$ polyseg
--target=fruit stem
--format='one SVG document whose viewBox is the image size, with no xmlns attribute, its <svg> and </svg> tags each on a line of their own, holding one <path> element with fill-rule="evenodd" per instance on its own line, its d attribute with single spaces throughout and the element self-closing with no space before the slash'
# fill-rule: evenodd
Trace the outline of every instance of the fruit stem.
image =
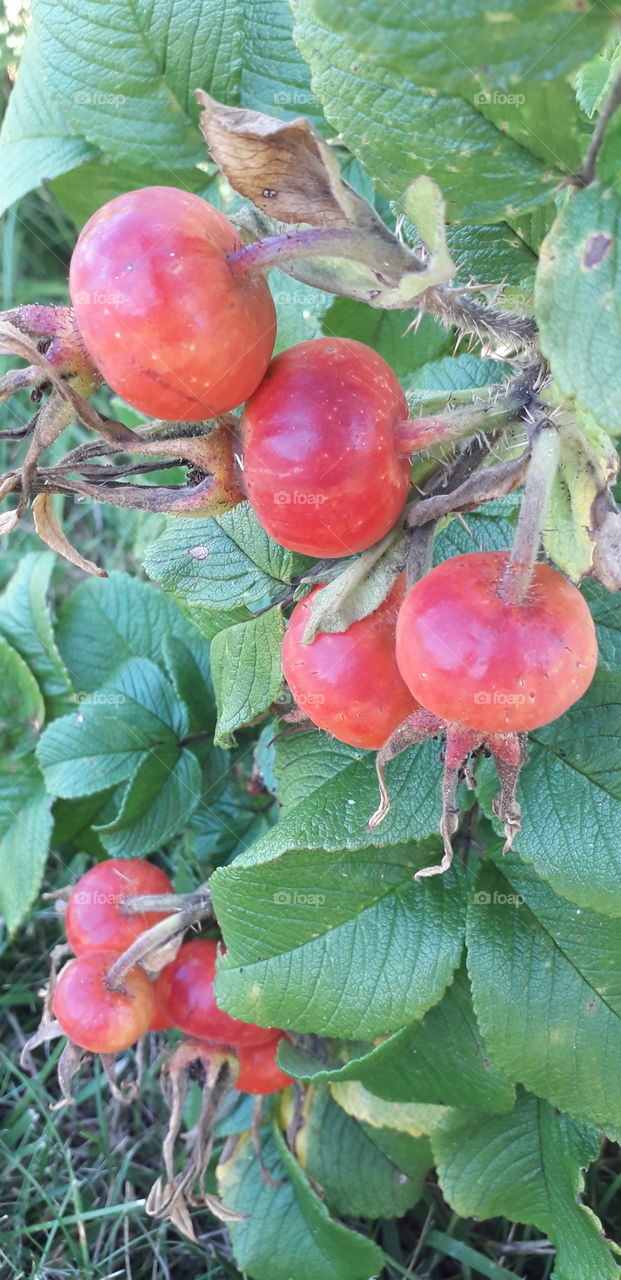
<svg viewBox="0 0 621 1280">
<path fill-rule="evenodd" d="M 524 494 L 510 558 L 501 581 L 499 595 L 506 604 L 522 604 L 527 596 L 541 541 L 541 534 L 549 508 L 560 455 L 560 441 L 556 425 L 548 418 L 542 418 L 535 425 L 532 435 L 531 455 L 524 490 Z"/>
<path fill-rule="evenodd" d="M 396 452 L 402 456 L 407 456 L 446 443 L 450 443 L 483 430 L 495 432 L 514 417 L 518 405 L 508 407 L 506 402 L 480 410 L 472 409 L 468 410 L 450 411 L 425 417 L 408 419 L 397 422 L 394 434 Z"/>
<path fill-rule="evenodd" d="M 347 258 L 363 263 L 373 268 L 377 267 L 377 249 L 374 257 L 370 254 L 368 234 L 351 227 L 326 228 L 322 227 L 311 227 L 298 230 L 291 230 L 261 239 L 227 255 L 227 261 L 232 274 L 236 276 L 255 274 L 299 257 L 310 258 L 318 257 Z"/>
<path fill-rule="evenodd" d="M 106 976 L 106 985 L 111 990 L 120 990 L 127 973 L 151 952 L 159 949 L 179 934 L 183 934 L 189 926 L 203 919 L 214 917 L 210 891 L 205 884 L 197 893 L 179 896 L 185 899 L 185 906 L 141 934 L 112 964 Z M 157 895 L 157 904 L 161 907 L 163 895 Z"/>
</svg>

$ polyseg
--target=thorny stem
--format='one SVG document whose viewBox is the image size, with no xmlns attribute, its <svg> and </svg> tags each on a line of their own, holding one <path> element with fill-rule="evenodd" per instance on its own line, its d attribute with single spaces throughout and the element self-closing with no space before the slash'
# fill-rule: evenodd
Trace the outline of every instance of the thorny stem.
<svg viewBox="0 0 621 1280">
<path fill-rule="evenodd" d="M 435 414 L 425 417 L 408 419 L 397 423 L 395 429 L 395 444 L 397 453 L 406 456 L 443 444 L 449 444 L 481 430 L 495 432 L 511 420 L 520 406 L 518 400 L 513 403 L 504 400 L 498 403 L 493 403 L 483 408 L 449 410 L 443 413 Z"/>
<path fill-rule="evenodd" d="M 621 69 L 614 80 L 601 112 L 593 133 L 584 159 L 580 169 L 573 179 L 573 184 L 579 187 L 585 187 L 593 181 L 596 175 L 596 163 L 607 126 L 621 104 Z"/>
<path fill-rule="evenodd" d="M 520 604 L 525 600 L 530 584 L 541 541 L 541 533 L 549 507 L 560 455 L 560 443 L 558 431 L 554 423 L 548 418 L 538 420 L 533 432 L 531 454 L 520 512 L 509 563 L 504 574 L 500 589 L 501 598 L 507 603 Z"/>
<path fill-rule="evenodd" d="M 203 919 L 214 916 L 210 891 L 206 885 L 194 894 L 180 896 L 185 897 L 186 905 L 179 910 L 140 935 L 123 954 L 118 957 L 108 971 L 106 981 L 109 989 L 117 990 L 122 988 L 124 978 L 131 968 L 142 960 L 151 952 L 159 949 L 178 935 L 183 933 L 191 925 Z M 161 907 L 161 898 L 157 896 L 157 904 Z"/>
<path fill-rule="evenodd" d="M 491 306 L 482 306 L 461 293 L 444 286 L 436 286 L 423 293 L 419 300 L 420 307 L 446 326 L 456 325 L 462 332 L 476 335 L 480 340 L 500 344 L 519 349 L 535 345 L 538 337 L 538 330 L 534 319 L 512 312 L 506 312 Z"/>
<path fill-rule="evenodd" d="M 322 257 L 345 258 L 364 263 L 376 271 L 378 264 L 376 245 L 370 243 L 368 233 L 349 227 L 328 228 L 322 227 L 313 227 L 297 230 L 291 230 L 258 240 L 226 256 L 228 264 L 233 276 L 254 274 L 299 257 L 307 258 Z M 412 271 L 424 272 L 424 265 L 412 253 L 411 266 Z"/>
</svg>

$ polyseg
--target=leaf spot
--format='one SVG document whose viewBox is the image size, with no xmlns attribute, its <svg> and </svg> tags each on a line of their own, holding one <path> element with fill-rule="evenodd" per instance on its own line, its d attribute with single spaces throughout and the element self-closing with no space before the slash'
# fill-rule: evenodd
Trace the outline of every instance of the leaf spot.
<svg viewBox="0 0 621 1280">
<path fill-rule="evenodd" d="M 587 269 L 591 269 L 601 263 L 609 251 L 612 244 L 612 236 L 602 233 L 596 233 L 589 236 L 585 243 L 583 257 L 583 266 Z"/>
</svg>

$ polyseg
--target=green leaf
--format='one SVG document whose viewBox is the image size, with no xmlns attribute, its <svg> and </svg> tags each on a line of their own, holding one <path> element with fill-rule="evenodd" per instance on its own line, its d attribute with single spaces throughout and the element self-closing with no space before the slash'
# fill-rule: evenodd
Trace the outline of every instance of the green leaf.
<svg viewBox="0 0 621 1280">
<path fill-rule="evenodd" d="M 203 170 L 196 168 L 174 168 L 168 165 L 159 168 L 156 164 L 144 164 L 146 157 L 143 150 L 143 161 L 140 165 L 132 164 L 113 164 L 100 160 L 91 160 L 56 178 L 49 184 L 54 195 L 79 229 L 103 204 L 120 194 L 147 186 L 158 185 L 175 186 L 187 191 L 203 193 L 208 178 Z"/>
<path fill-rule="evenodd" d="M 306 1093 L 303 1123 L 296 1135 L 295 1151 L 305 1173 L 322 1189 L 327 1207 L 338 1215 L 370 1218 L 402 1216 L 421 1196 L 425 1177 L 432 1162 L 428 1138 L 417 1138 L 385 1128 L 368 1126 L 351 1116 L 334 1101 L 326 1085 L 315 1085 Z"/>
<path fill-rule="evenodd" d="M 296 344 L 322 336 L 324 332 L 322 325 L 329 312 L 330 306 L 333 300 L 331 296 L 281 272 L 270 280 L 270 290 L 277 312 L 278 324 L 275 354 Z"/>
<path fill-rule="evenodd" d="M 436 564 L 452 556 L 478 550 L 503 550 L 509 548 L 513 541 L 519 505 L 514 495 L 487 503 L 478 511 L 469 512 L 461 520 L 453 517 L 444 525 L 434 543 L 434 563 Z"/>
<path fill-rule="evenodd" d="M 383 1266 L 383 1253 L 373 1242 L 331 1219 L 325 1206 L 313 1190 L 277 1130 L 268 1135 L 262 1130 L 262 1160 L 274 1182 L 284 1181 L 279 1187 L 270 1186 L 263 1177 L 250 1135 L 243 1135 L 226 1161 L 221 1161 L 217 1169 L 219 1192 L 226 1206 L 246 1216 L 242 1221 L 227 1224 L 237 1265 L 256 1280 L 313 1280 L 369 1280 L 380 1273 Z"/>
<path fill-rule="evenodd" d="M 605 54 L 599 54 L 580 68 L 575 78 L 577 100 L 583 111 L 591 117 L 600 109 L 615 71 L 618 67 L 620 51 L 618 45 L 615 50 L 610 49 Z"/>
<path fill-rule="evenodd" d="M 189 714 L 189 726 L 191 731 L 212 734 L 216 720 L 216 711 L 209 656 L 209 646 L 197 632 L 188 628 L 184 638 L 171 634 L 164 637 L 162 648 L 162 657 L 170 680 L 179 698 L 185 705 Z"/>
<path fill-rule="evenodd" d="M 423 414 L 425 406 L 430 413 L 435 403 L 439 407 L 445 406 L 452 392 L 482 388 L 502 381 L 506 373 L 510 372 L 509 366 L 497 361 L 464 353 L 459 356 L 430 361 L 414 371 L 409 381 L 408 400 L 411 410 L 416 410 Z"/>
<path fill-rule="evenodd" d="M 451 253 L 460 268 L 455 281 L 463 286 L 475 281 L 483 285 L 496 285 L 492 296 L 496 296 L 498 286 L 502 284 L 502 306 L 524 311 L 531 306 L 537 258 L 529 246 L 507 222 L 491 226 L 455 225 L 447 229 L 447 239 Z M 499 375 L 497 361 L 481 361 L 476 358 L 460 355 L 457 362 L 470 361 L 487 366 L 491 375 L 486 381 L 496 381 Z"/>
<path fill-rule="evenodd" d="M 244 786 L 237 779 L 230 779 L 221 793 L 213 797 L 208 787 L 204 786 L 201 801 L 189 820 L 186 836 L 187 846 L 200 868 L 204 878 L 209 869 L 224 863 L 250 847 L 269 831 L 276 815 L 273 797 L 261 795 L 249 795 Z"/>
<path fill-rule="evenodd" d="M 164 845 L 184 829 L 201 796 L 201 768 L 196 758 L 191 751 L 184 750 L 180 755 L 175 743 L 143 757 L 129 781 L 116 818 L 106 824 L 94 827 L 111 857 L 141 857 Z"/>
<path fill-rule="evenodd" d="M 414 316 L 409 312 L 376 310 L 363 303 L 346 298 L 336 298 L 323 317 L 324 332 L 329 335 L 352 338 L 374 348 L 391 366 L 399 378 L 408 386 L 414 369 L 450 351 L 454 345 L 454 340 L 430 315 L 423 315 L 415 334 L 406 331 Z"/>
<path fill-rule="evenodd" d="M 55 640 L 47 595 L 55 558 L 51 552 L 31 553 L 25 555 L 0 597 L 0 631 L 27 663 L 43 693 L 48 716 L 52 718 L 69 710 L 74 701 L 69 675 L 60 656 Z"/>
<path fill-rule="evenodd" d="M 390 1128 L 417 1138 L 430 1134 L 440 1123 L 447 1114 L 447 1108 L 413 1103 L 398 1103 L 388 1102 L 374 1095 L 358 1082 L 340 1080 L 331 1084 L 330 1089 L 335 1101 L 350 1115 L 372 1127 Z M 280 1062 L 283 1046 L 282 1041 L 277 1055 Z"/>
<path fill-rule="evenodd" d="M 486 118 L 492 122 L 500 132 L 549 165 L 572 172 L 578 171 L 589 141 L 590 129 L 566 77 L 555 80 L 541 78 L 541 83 L 513 85 L 507 93 L 495 89 L 484 94 L 475 94 L 475 102 Z M 537 60 L 537 72 L 542 64 Z"/>
<path fill-rule="evenodd" d="M 283 682 L 280 653 L 284 632 L 284 623 L 280 609 L 274 608 L 247 622 L 243 622 L 222 631 L 215 636 L 211 648 L 212 671 L 218 710 L 215 738 L 216 745 L 227 747 L 235 744 L 235 731 L 267 711 L 280 692 Z"/>
<path fill-rule="evenodd" d="M 34 18 L 2 132 L 0 155 L 3 165 L 3 208 L 41 182 L 80 167 L 80 171 L 58 183 L 55 193 L 79 224 L 106 200 L 124 190 L 159 182 L 199 191 L 205 184 L 205 173 L 193 167 L 207 158 L 198 129 L 194 90 L 200 85 L 220 99 L 292 118 L 302 111 L 322 126 L 321 108 L 310 88 L 308 70 L 291 39 L 292 18 L 286 0 L 192 0 L 180 7 L 171 0 L 158 0 L 158 4 L 117 0 L 108 7 L 104 24 L 97 0 L 88 0 L 77 9 L 69 0 L 33 0 Z M 96 162 L 98 146 L 105 154 L 105 164 Z"/>
<path fill-rule="evenodd" d="M 518 794 L 522 808 L 522 828 L 514 843 L 514 847 L 558 893 L 579 905 L 611 915 L 621 916 L 621 754 L 619 747 L 621 704 L 621 676 L 601 667 L 585 696 L 557 721 L 530 734 L 530 761 L 522 772 Z M 492 803 L 486 788 L 483 806 L 490 812 Z"/>
<path fill-rule="evenodd" d="M 159 167 L 188 168 L 205 158 L 196 122 L 197 114 L 191 94 L 197 83 L 210 84 L 214 93 L 226 92 L 229 82 L 231 50 L 227 38 L 214 41 L 212 24 L 222 6 L 213 3 L 211 16 L 199 0 L 188 0 L 181 23 L 171 0 L 162 0 L 156 5 L 117 0 L 107 8 L 104 24 L 97 0 L 84 0 L 77 9 L 67 0 L 35 0 L 34 15 L 46 80 L 56 100 L 70 104 L 71 119 L 86 138 L 112 159 L 144 164 L 146 138 L 150 157 Z M 227 29 L 234 31 L 235 15 L 231 13 Z"/>
<path fill-rule="evenodd" d="M 40 689 L 28 666 L 13 647 L 0 634 L 0 739 L 4 753 L 13 757 L 28 755 L 35 747 L 45 716 L 45 707 Z"/>
<path fill-rule="evenodd" d="M 307 558 L 285 550 L 267 536 L 247 503 L 242 503 L 222 517 L 204 520 L 171 520 L 164 533 L 146 554 L 145 567 L 149 576 L 188 605 L 219 611 L 261 605 L 267 600 L 275 603 L 294 579 L 302 575 L 312 562 Z"/>
<path fill-rule="evenodd" d="M 621 369 L 617 358 L 621 342 L 621 258 L 617 249 L 621 228 L 621 198 L 613 191 L 594 183 L 567 199 L 542 246 L 536 282 L 536 311 L 544 354 L 549 358 L 555 379 L 564 393 L 575 397 L 582 410 L 591 415 L 601 427 L 615 435 L 620 431 L 618 407 L 621 394 Z"/>
<path fill-rule="evenodd" d="M 311 68 L 313 89 L 321 100 L 326 117 L 384 192 L 394 199 L 403 194 L 416 173 L 432 173 L 447 202 L 448 221 L 497 222 L 547 201 L 558 178 L 558 170 L 530 154 L 524 147 L 504 137 L 469 100 L 448 96 L 445 83 L 437 93 L 422 74 L 418 60 L 410 61 L 406 70 L 395 71 L 374 54 L 361 54 L 347 31 L 334 34 L 324 3 L 320 20 L 316 0 L 292 0 L 296 42 Z M 408 9 L 408 32 L 423 32 L 419 24 L 414 25 Z M 438 52 L 432 22 L 427 35 Z M 349 5 L 347 15 L 348 30 L 353 11 Z M 412 68 L 416 66 L 417 82 L 412 82 Z M 471 73 L 468 68 L 469 91 L 472 95 Z"/>
<path fill-rule="evenodd" d="M 437 833 L 440 814 L 439 786 L 441 773 L 436 744 L 428 743 L 405 752 L 387 766 L 387 778 L 393 800 L 389 814 L 370 836 L 367 823 L 379 803 L 374 754 L 346 746 L 330 736 L 316 730 L 298 731 L 289 735 L 283 734 L 276 743 L 276 773 L 280 783 L 279 800 L 283 805 L 283 815 L 278 825 L 255 852 L 258 860 L 301 848 L 333 850 L 366 848 L 371 842 L 381 848 L 410 840 L 423 840 Z"/>
<path fill-rule="evenodd" d="M 506 877 L 491 865 L 482 871 L 468 916 L 468 964 L 477 1018 L 489 1050 L 507 1075 L 562 1109 L 599 1124 L 621 1123 L 621 1082 L 617 1066 L 621 1049 L 621 933 L 615 921 L 565 902 L 513 856 L 503 864 Z"/>
<path fill-rule="evenodd" d="M 499 1117 L 453 1112 L 431 1136 L 441 1190 L 458 1215 L 483 1219 L 502 1215 L 516 1221 L 535 1225 L 557 1245 L 556 1280 L 616 1280 L 620 1272 L 609 1254 L 598 1218 L 578 1200 L 583 1185 L 582 1168 L 596 1158 L 599 1145 L 597 1135 L 556 1114 L 549 1105 L 523 1093 L 511 1114 Z"/>
<path fill-rule="evenodd" d="M 128 575 L 114 572 L 108 579 L 92 578 L 80 584 L 64 602 L 59 612 L 57 631 L 58 646 L 77 690 L 88 693 L 98 690 L 131 658 L 144 657 L 165 668 L 165 654 L 171 637 L 177 637 L 197 655 L 204 649 L 204 643 L 190 621 L 186 618 L 174 601 L 148 584 Z"/>
<path fill-rule="evenodd" d="M 84 696 L 79 713 L 59 718 L 49 725 L 39 742 L 38 757 L 48 788 L 52 794 L 73 798 L 101 791 L 127 779 L 139 765 L 144 752 L 158 754 L 169 749 L 188 731 L 187 712 L 175 697 L 174 691 L 156 666 L 147 659 L 132 659 L 124 665 L 108 685 L 96 693 Z"/>
<path fill-rule="evenodd" d="M 0 133 L 0 163 L 3 177 L 0 201 L 0 216 L 12 204 L 46 179 L 51 179 L 94 157 L 98 152 L 63 115 L 46 82 L 36 26 L 30 28 L 20 63 L 16 84 L 10 96 Z"/>
<path fill-rule="evenodd" d="M 355 1039 L 370 1039 L 422 1016 L 441 997 L 459 961 L 463 939 L 464 881 L 460 870 L 415 885 L 412 874 L 436 854 L 428 845 L 399 845 L 392 848 L 334 852 L 328 858 L 322 850 L 301 849 L 283 858 L 256 862 L 257 848 L 267 851 L 278 826 L 250 852 L 256 861 L 247 866 L 247 854 L 214 874 L 211 881 L 215 908 L 227 948 L 216 981 L 219 1002 L 234 1016 L 251 1022 Z"/>
<path fill-rule="evenodd" d="M 613 670 L 621 669 L 621 610 L 618 596 L 605 589 L 597 582 L 588 581 L 583 584 L 582 591 L 587 601 L 596 626 L 599 652 L 598 659 L 600 665 L 605 664 Z"/>
<path fill-rule="evenodd" d="M 394 0 L 389 9 L 379 0 L 351 0 L 336 7 L 330 0 L 311 0 L 316 19 L 332 31 L 346 34 L 353 49 L 405 76 L 415 65 L 420 82 L 446 92 L 464 93 L 469 99 L 473 93 L 473 81 L 494 91 L 545 82 L 572 70 L 598 51 L 613 28 L 614 7 L 594 2 L 577 22 L 575 5 L 569 0 L 509 0 L 483 9 L 479 0 L 464 0 L 457 14 L 451 0 L 418 0 L 414 13 L 406 0 Z"/>
<path fill-rule="evenodd" d="M 509 1111 L 514 1103 L 514 1090 L 502 1071 L 491 1061 L 482 1039 L 473 1010 L 468 981 L 464 971 L 460 969 L 439 1003 L 429 1010 L 422 1022 L 406 1027 L 368 1052 L 363 1058 L 354 1059 L 338 1073 L 338 1079 L 357 1079 L 374 1094 L 391 1102 L 411 1102 L 460 1107 L 491 1113 Z"/>
<path fill-rule="evenodd" d="M 25 918 L 38 893 L 43 877 L 52 831 L 51 799 L 47 794 L 40 775 L 31 759 L 22 762 L 10 772 L 0 772 L 0 912 L 5 919 L 9 932 L 13 934 Z"/>
</svg>

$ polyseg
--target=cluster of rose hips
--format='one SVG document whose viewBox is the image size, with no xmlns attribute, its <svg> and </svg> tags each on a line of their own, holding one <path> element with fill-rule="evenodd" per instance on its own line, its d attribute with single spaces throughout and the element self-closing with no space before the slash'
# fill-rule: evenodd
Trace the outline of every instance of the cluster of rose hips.
<svg viewBox="0 0 621 1280">
<path fill-rule="evenodd" d="M 133 896 L 173 894 L 173 886 L 163 871 L 140 859 L 110 859 L 91 868 L 72 888 L 65 916 L 67 941 L 77 957 L 69 961 L 60 973 L 53 995 L 53 1011 L 62 1030 L 78 1047 L 96 1054 L 115 1054 L 129 1047 L 148 1031 L 176 1029 L 215 1048 L 230 1048 L 240 1063 L 235 1087 L 251 1094 L 270 1094 L 288 1085 L 291 1079 L 277 1066 L 276 1053 L 282 1032 L 238 1021 L 217 1007 L 214 993 L 217 942 L 205 938 L 182 943 L 174 960 L 163 968 L 153 981 L 138 962 L 126 971 L 119 982 L 110 982 L 110 970 L 130 946 L 167 913 L 153 911 L 137 914 L 124 913 L 124 902 Z"/>
<path fill-rule="evenodd" d="M 285 548 L 320 558 L 344 557 L 371 547 L 395 525 L 403 510 L 410 481 L 410 455 L 432 443 L 422 420 L 409 420 L 405 395 L 389 365 L 371 348 L 345 338 L 320 338 L 292 347 L 270 361 L 277 329 L 273 302 L 259 263 L 224 216 L 195 195 L 158 186 L 120 196 L 99 210 L 84 228 L 73 255 L 69 282 L 77 323 L 91 355 L 109 384 L 137 408 L 164 419 L 197 420 L 221 415 L 245 402 L 239 422 L 231 425 L 241 473 L 241 486 L 264 529 Z M 500 772 L 516 778 L 521 748 L 515 736 L 546 724 L 564 712 L 587 690 L 598 658 L 594 626 L 583 597 L 559 572 L 543 564 L 516 565 L 506 552 L 477 552 L 455 557 L 433 569 L 407 592 L 403 575 L 377 610 L 339 634 L 319 633 L 311 644 L 303 642 L 314 592 L 295 607 L 283 645 L 283 671 L 298 705 L 312 722 L 352 746 L 379 749 L 389 758 L 409 742 L 446 733 L 446 760 L 455 771 L 480 744 L 490 748 Z"/>
</svg>

